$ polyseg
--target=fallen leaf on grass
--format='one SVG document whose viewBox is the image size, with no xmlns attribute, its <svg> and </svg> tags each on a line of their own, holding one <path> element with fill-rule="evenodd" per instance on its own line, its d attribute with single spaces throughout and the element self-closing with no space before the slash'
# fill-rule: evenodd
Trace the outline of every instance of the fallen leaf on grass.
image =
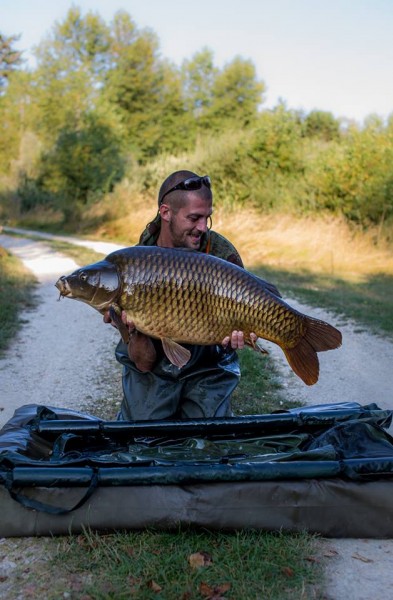
<svg viewBox="0 0 393 600">
<path fill-rule="evenodd" d="M 283 567 L 282 570 L 283 574 L 288 577 L 293 577 L 294 573 L 294 570 L 290 567 L 286 566 L 287 567 Z"/>
<path fill-rule="evenodd" d="M 306 557 L 305 560 L 311 563 L 318 563 L 320 562 L 318 558 L 313 556 L 308 556 L 310 557 Z"/>
<path fill-rule="evenodd" d="M 201 582 L 200 587 L 199 585 L 199 590 L 202 596 L 203 596 L 208 600 L 224 600 L 224 595 L 231 587 L 231 583 L 225 583 L 220 585 L 214 586 L 209 585 L 205 582 Z"/>
<path fill-rule="evenodd" d="M 211 555 L 206 552 L 197 552 L 190 555 L 188 560 L 190 565 L 193 569 L 197 569 L 203 567 L 209 566 L 213 563 Z"/>
<path fill-rule="evenodd" d="M 352 558 L 359 560 L 366 563 L 371 563 L 375 562 L 373 560 L 359 554 L 360 553 L 356 553 L 352 555 Z"/>
<path fill-rule="evenodd" d="M 148 587 L 153 591 L 157 593 L 161 592 L 162 591 L 162 587 L 153 580 L 152 580 L 148 582 Z"/>
<path fill-rule="evenodd" d="M 139 589 L 142 583 L 142 579 L 140 578 L 135 578 L 131 576 L 128 577 L 129 590 L 131 594 L 136 593 Z"/>
</svg>

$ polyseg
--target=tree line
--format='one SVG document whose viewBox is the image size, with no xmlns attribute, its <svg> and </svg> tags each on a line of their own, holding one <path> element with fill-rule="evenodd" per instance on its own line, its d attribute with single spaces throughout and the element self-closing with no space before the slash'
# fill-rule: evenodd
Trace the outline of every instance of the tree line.
<svg viewBox="0 0 393 600">
<path fill-rule="evenodd" d="M 289 109 L 281 102 L 272 110 L 263 109 L 264 82 L 258 79 L 252 62 L 237 55 L 220 69 L 215 65 L 213 51 L 204 47 L 179 67 L 161 56 L 158 38 L 152 30 L 139 28 L 128 13 L 120 10 L 109 25 L 95 12 L 84 14 L 74 5 L 63 21 L 55 24 L 50 34 L 40 43 L 35 52 L 36 67 L 27 69 L 21 53 L 14 49 L 17 38 L 0 35 L 0 209 L 3 216 L 23 214 L 41 208 L 53 208 L 61 212 L 66 223 L 79 222 L 86 207 L 117 191 L 116 186 L 125 179 L 136 181 L 140 193 L 155 194 L 160 181 L 155 165 L 163 157 L 182 159 L 184 166 L 212 174 L 216 183 L 215 198 L 218 203 L 257 207 L 263 210 L 289 210 L 299 212 L 328 211 L 341 214 L 363 226 L 386 222 L 393 217 L 393 118 L 386 121 L 372 115 L 363 125 L 345 124 L 328 112 L 314 110 L 307 114 Z"/>
</svg>

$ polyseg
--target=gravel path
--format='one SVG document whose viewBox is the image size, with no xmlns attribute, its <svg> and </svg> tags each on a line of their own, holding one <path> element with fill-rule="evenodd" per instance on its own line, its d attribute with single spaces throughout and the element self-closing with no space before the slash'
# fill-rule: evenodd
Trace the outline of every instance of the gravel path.
<svg viewBox="0 0 393 600">
<path fill-rule="evenodd" d="M 26 239 L 0 235 L 0 244 L 20 258 L 39 280 L 38 290 L 39 302 L 37 309 L 26 311 L 23 317 L 27 321 L 12 343 L 6 357 L 0 361 L 0 425 L 4 424 L 13 414 L 16 407 L 25 404 L 42 404 L 48 406 L 63 406 L 86 412 L 95 403 L 113 394 L 110 377 L 120 380 L 120 373 L 114 357 L 114 347 L 119 335 L 113 327 L 103 325 L 101 315 L 83 303 L 64 300 L 58 302 L 59 294 L 54 284 L 58 277 L 77 269 L 77 265 L 73 260 L 53 251 L 47 244 Z"/>
<path fill-rule="evenodd" d="M 120 371 L 114 357 L 114 347 L 119 336 L 113 328 L 103 326 L 101 316 L 83 303 L 62 301 L 57 303 L 58 293 L 53 284 L 59 275 L 72 271 L 77 266 L 73 261 L 55 252 L 45 243 L 0 234 L 0 244 L 22 259 L 39 280 L 38 294 L 40 301 L 37 309 L 27 311 L 24 317 L 27 321 L 13 342 L 5 358 L 0 360 L 0 425 L 4 424 L 12 415 L 16 407 L 24 404 L 37 403 L 49 406 L 65 406 L 86 412 L 101 401 L 119 402 L 121 398 Z M 320 354 L 321 370 L 320 381 L 309 389 L 290 371 L 280 350 L 273 345 L 269 345 L 269 350 L 277 359 L 289 397 L 299 399 L 309 404 L 354 401 L 364 404 L 375 402 L 382 408 L 393 408 L 392 387 L 393 344 L 387 340 L 360 330 L 355 323 L 343 322 L 321 310 L 316 310 L 291 301 L 292 305 L 304 312 L 326 320 L 338 326 L 343 333 L 342 349 Z M 322 554 L 328 555 L 326 575 L 327 581 L 326 600 L 384 600 L 393 594 L 393 574 L 391 568 L 393 553 L 393 540 L 332 539 L 321 541 Z M 11 547 L 8 540 L 1 540 L 3 564 L 0 571 L 8 577 L 17 564 L 8 554 Z M 104 252 L 115 250 L 117 245 L 77 240 L 79 244 Z M 8 587 L 7 595 L 0 594 L 0 598 L 11 598 Z M 26 549 L 26 539 L 20 543 Z M 31 540 L 31 544 L 37 546 L 37 540 Z"/>
</svg>

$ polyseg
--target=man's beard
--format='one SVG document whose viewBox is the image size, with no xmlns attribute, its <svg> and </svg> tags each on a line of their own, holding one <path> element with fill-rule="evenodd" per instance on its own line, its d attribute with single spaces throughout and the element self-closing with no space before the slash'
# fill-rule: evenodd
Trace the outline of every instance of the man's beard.
<svg viewBox="0 0 393 600">
<path fill-rule="evenodd" d="M 179 231 L 172 219 L 169 222 L 169 228 L 174 246 L 175 247 L 189 247 L 199 249 L 200 245 L 201 237 L 199 233 L 195 233 L 199 239 L 198 244 L 190 235 L 195 231 L 193 230 L 184 231 L 184 230 Z"/>
</svg>

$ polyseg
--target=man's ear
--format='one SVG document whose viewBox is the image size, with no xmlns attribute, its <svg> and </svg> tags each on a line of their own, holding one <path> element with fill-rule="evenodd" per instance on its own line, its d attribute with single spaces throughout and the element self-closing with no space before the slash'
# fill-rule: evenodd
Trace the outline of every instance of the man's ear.
<svg viewBox="0 0 393 600">
<path fill-rule="evenodd" d="M 162 220 L 163 220 L 169 223 L 171 210 L 170 206 L 164 203 L 160 205 L 159 210 L 160 215 Z"/>
</svg>

